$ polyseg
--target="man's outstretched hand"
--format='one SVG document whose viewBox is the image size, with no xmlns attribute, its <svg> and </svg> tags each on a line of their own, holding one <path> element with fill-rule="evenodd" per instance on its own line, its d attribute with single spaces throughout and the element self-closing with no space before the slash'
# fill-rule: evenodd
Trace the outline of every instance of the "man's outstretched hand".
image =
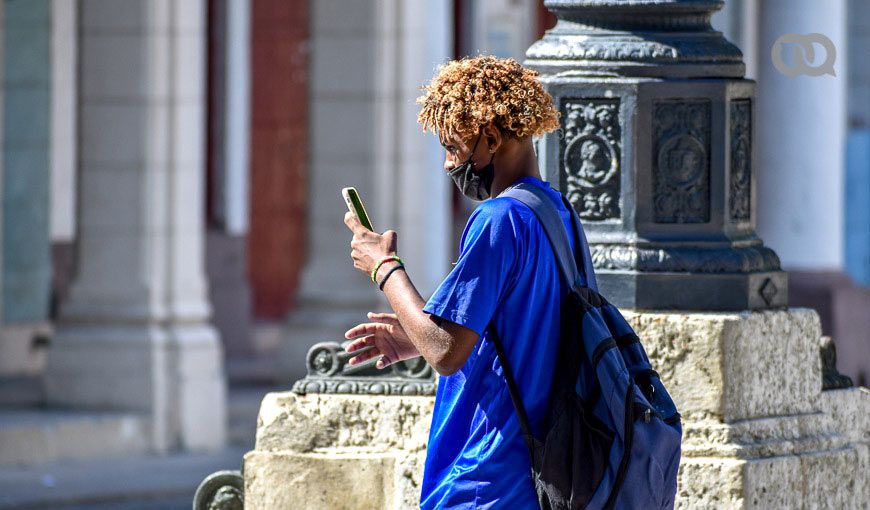
<svg viewBox="0 0 870 510">
<path fill-rule="evenodd" d="M 345 337 L 349 339 L 362 336 L 351 343 L 346 347 L 346 352 L 351 353 L 369 346 L 375 347 L 348 360 L 350 365 L 355 365 L 376 357 L 382 357 L 376 364 L 376 368 L 381 369 L 397 362 L 421 356 L 419 352 L 410 340 L 395 314 L 370 312 L 366 315 L 372 322 L 359 324 L 346 332 Z"/>
</svg>

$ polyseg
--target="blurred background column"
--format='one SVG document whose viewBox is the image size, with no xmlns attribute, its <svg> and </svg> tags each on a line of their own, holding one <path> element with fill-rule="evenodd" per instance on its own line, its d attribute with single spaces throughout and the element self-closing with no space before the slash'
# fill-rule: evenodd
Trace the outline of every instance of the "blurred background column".
<svg viewBox="0 0 870 510">
<path fill-rule="evenodd" d="M 228 358 L 251 354 L 253 350 L 251 334 L 251 291 L 248 278 L 247 250 L 250 204 L 249 170 L 251 137 L 250 125 L 251 39 L 250 0 L 208 0 L 208 116 L 206 206 L 207 270 L 211 300 L 214 308 L 213 320 L 220 333 Z"/>
<path fill-rule="evenodd" d="M 298 307 L 290 316 L 282 361 L 281 376 L 295 379 L 304 375 L 306 350 L 315 342 L 342 340 L 345 329 L 366 319 L 366 311 L 387 309 L 377 289 L 352 264 L 349 254 L 351 235 L 342 221 L 346 208 L 340 196 L 341 187 L 356 186 L 367 206 L 376 230 L 398 230 L 400 255 L 408 258 L 408 271 L 426 298 L 448 268 L 449 219 L 448 180 L 441 169 L 437 148 L 430 136 L 422 134 L 416 122 L 418 89 L 433 75 L 436 65 L 450 57 L 451 23 L 448 2 L 393 2 L 324 0 L 310 3 L 310 94 L 308 106 L 310 140 L 307 223 L 307 257 L 298 295 Z"/>
<path fill-rule="evenodd" d="M 2 195 L 2 308 L 3 326 L 0 332 L 0 374 L 16 375 L 37 373 L 43 363 L 33 350 L 34 340 L 49 329 L 48 322 L 52 272 L 49 232 L 51 66 L 50 54 L 51 4 L 48 0 L 23 1 L 4 1 L 5 28 L 4 32 L 3 87 L 4 102 Z"/>
<path fill-rule="evenodd" d="M 203 0 L 114 2 L 87 0 L 80 3 L 80 88 L 78 102 L 80 151 L 79 224 L 76 276 L 68 299 L 63 303 L 45 377 L 48 404 L 71 407 L 138 412 L 148 418 L 153 449 L 209 449 L 223 446 L 225 433 L 225 387 L 219 338 L 209 321 L 210 310 L 203 268 L 203 230 L 205 15 Z"/>
<path fill-rule="evenodd" d="M 790 276 L 789 297 L 791 305 L 815 308 L 821 317 L 823 333 L 832 336 L 838 347 L 838 369 L 859 384 L 867 384 L 870 370 L 867 353 L 870 348 L 870 275 L 870 156 L 867 149 L 870 90 L 866 67 L 870 21 L 870 4 L 864 1 L 834 0 L 822 3 L 809 0 L 756 0 L 757 45 L 743 48 L 746 53 L 754 53 L 757 64 L 759 160 L 758 232 L 779 253 Z M 835 74 L 786 76 L 774 67 L 770 54 L 777 38 L 788 33 L 805 34 L 820 33 L 832 41 L 836 49 Z M 784 44 L 782 54 L 787 65 L 796 58 L 813 67 L 820 66 L 828 56 L 822 45 L 814 44 L 814 59 L 794 44 Z"/>
<path fill-rule="evenodd" d="M 375 179 L 370 209 L 377 231 L 393 229 L 399 233 L 398 251 L 405 261 L 408 273 L 423 297 L 427 299 L 450 270 L 449 257 L 452 248 L 450 199 L 454 185 L 443 169 L 444 151 L 434 133 L 424 133 L 416 120 L 419 109 L 416 99 L 422 92 L 419 88 L 431 79 L 438 66 L 451 58 L 453 49 L 453 15 L 451 2 L 444 0 L 388 0 L 377 3 L 377 45 L 374 57 L 375 99 L 374 138 L 375 142 L 374 167 Z M 385 301 L 381 309 L 389 310 Z"/>
</svg>

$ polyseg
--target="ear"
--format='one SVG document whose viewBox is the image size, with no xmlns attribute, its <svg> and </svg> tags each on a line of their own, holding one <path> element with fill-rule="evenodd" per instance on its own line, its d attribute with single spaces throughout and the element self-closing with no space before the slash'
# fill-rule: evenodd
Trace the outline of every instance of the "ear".
<svg viewBox="0 0 870 510">
<path fill-rule="evenodd" d="M 489 149 L 487 150 L 491 153 L 496 153 L 505 141 L 505 136 L 498 127 L 497 128 L 493 122 L 491 122 L 485 126 L 483 130 L 483 134 L 488 144 Z"/>
</svg>

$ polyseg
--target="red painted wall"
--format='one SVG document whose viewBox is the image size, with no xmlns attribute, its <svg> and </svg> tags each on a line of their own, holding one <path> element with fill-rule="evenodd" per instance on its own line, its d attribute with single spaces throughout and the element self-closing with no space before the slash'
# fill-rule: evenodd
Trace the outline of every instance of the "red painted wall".
<svg viewBox="0 0 870 510">
<path fill-rule="evenodd" d="M 292 307 L 305 257 L 308 141 L 308 32 L 309 0 L 252 0 L 252 81 L 251 172 L 250 229 L 248 237 L 248 270 L 253 296 L 254 315 L 259 318 L 283 318 Z"/>
</svg>

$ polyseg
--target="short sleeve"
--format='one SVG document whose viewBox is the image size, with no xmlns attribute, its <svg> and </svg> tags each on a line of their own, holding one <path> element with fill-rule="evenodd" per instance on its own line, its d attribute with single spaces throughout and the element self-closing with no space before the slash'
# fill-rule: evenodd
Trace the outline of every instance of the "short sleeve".
<svg viewBox="0 0 870 510">
<path fill-rule="evenodd" d="M 481 335 L 486 328 L 511 281 L 515 280 L 524 224 L 518 211 L 518 203 L 505 197 L 486 200 L 474 211 L 463 234 L 459 258 L 455 266 L 429 299 L 422 310 L 470 329 Z"/>
</svg>

